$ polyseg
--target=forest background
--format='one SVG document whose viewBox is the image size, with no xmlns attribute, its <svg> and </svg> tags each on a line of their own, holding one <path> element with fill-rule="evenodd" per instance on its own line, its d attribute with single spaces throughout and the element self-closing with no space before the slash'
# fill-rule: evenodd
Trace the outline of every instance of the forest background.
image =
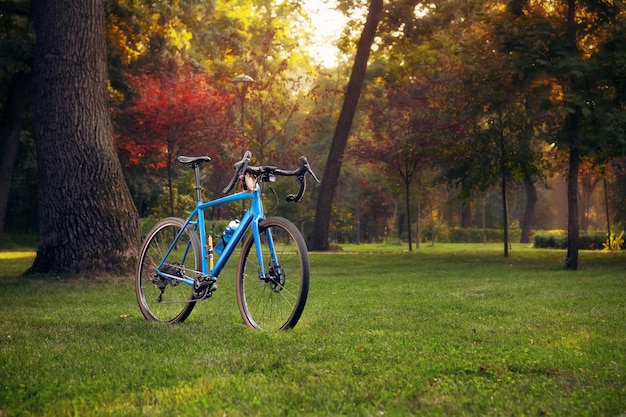
<svg viewBox="0 0 626 417">
<path fill-rule="evenodd" d="M 409 242 L 409 247 L 424 241 L 450 240 L 457 230 L 474 230 L 480 239 L 511 239 L 529 243 L 533 230 L 570 229 L 573 203 L 580 211 L 573 217 L 583 231 L 621 231 L 626 223 L 626 151 L 624 99 L 626 92 L 626 15 L 620 1 L 498 1 L 467 0 L 432 2 L 403 1 L 385 2 L 371 47 L 360 100 L 340 162 L 341 170 L 332 205 L 328 242 Z M 247 149 L 252 150 L 255 164 L 294 165 L 299 155 L 307 155 L 317 173 L 325 170 L 357 47 L 370 3 L 338 0 L 335 7 L 347 18 L 337 44 L 337 60 L 321 61 L 314 48 L 315 22 L 307 1 L 155 1 L 110 0 L 105 2 L 109 96 L 115 144 L 133 201 L 145 223 L 169 214 L 181 215 L 193 205 L 192 174 L 173 162 L 179 154 L 208 154 L 214 160 L 202 170 L 207 198 L 218 196 L 232 174 L 231 165 Z M 37 233 L 40 215 L 33 107 L 30 98 L 35 38 L 29 1 L 0 2 L 0 100 L 3 110 L 0 239 L 4 233 Z M 302 205 L 282 204 L 272 212 L 293 219 L 308 239 L 313 239 L 319 187 L 311 187 Z M 213 220 L 226 220 L 238 214 L 221 210 L 209 214 Z M 278 195 L 287 194 L 293 184 L 283 182 L 275 185 Z M 13 132 L 19 133 L 15 153 L 9 149 Z"/>
</svg>

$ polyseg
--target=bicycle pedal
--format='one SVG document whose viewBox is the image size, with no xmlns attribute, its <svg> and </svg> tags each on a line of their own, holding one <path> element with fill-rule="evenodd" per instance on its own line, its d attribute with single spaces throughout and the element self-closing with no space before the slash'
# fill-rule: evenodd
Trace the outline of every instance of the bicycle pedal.
<svg viewBox="0 0 626 417">
<path fill-rule="evenodd" d="M 207 287 L 200 290 L 194 290 L 193 295 L 194 301 L 201 301 L 210 298 L 213 294 L 213 292 L 217 290 L 217 285 L 213 284 L 211 287 Z"/>
<path fill-rule="evenodd" d="M 217 285 L 214 283 L 218 280 L 214 277 L 206 275 L 201 275 L 196 278 L 193 287 L 193 293 L 194 299 L 198 300 L 202 300 L 207 299 L 211 297 L 213 292 L 217 290 Z"/>
<path fill-rule="evenodd" d="M 201 275 L 196 278 L 196 279 L 194 283 L 194 288 L 195 290 L 199 290 L 207 287 L 212 284 L 214 284 L 217 280 L 216 278 L 208 275 Z"/>
</svg>

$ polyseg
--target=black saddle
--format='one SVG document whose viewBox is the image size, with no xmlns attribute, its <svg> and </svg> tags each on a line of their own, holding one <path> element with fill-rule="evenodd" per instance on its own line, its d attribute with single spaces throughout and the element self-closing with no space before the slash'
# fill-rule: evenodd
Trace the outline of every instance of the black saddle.
<svg viewBox="0 0 626 417">
<path fill-rule="evenodd" d="M 198 167 L 204 163 L 205 162 L 210 162 L 211 158 L 208 156 L 180 156 L 177 158 L 179 162 L 187 165 L 191 167 L 192 168 Z"/>
</svg>

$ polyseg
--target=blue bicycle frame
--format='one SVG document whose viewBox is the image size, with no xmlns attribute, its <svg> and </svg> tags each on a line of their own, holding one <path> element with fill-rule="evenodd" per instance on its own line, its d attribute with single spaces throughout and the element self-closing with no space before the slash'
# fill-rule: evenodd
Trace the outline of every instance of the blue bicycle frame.
<svg viewBox="0 0 626 417">
<path fill-rule="evenodd" d="M 256 185 L 254 191 L 243 191 L 207 202 L 198 201 L 194 209 L 185 222 L 157 269 L 160 276 L 177 280 L 193 286 L 195 280 L 187 276 L 181 278 L 164 272 L 161 269 L 187 226 L 191 225 L 198 231 L 202 248 L 202 273 L 217 278 L 250 225 L 253 234 L 258 261 L 260 278 L 263 279 L 265 269 L 262 257 L 259 227 L 259 222 L 265 219 L 261 198 L 261 191 L 260 186 Z M 204 209 L 243 200 L 251 200 L 251 206 L 245 213 L 233 235 L 226 245 L 221 255 L 211 271 L 209 271 L 208 248 L 206 242 L 206 231 L 204 215 Z M 268 244 L 274 264 L 278 266 L 273 243 L 268 229 L 267 233 Z"/>
</svg>

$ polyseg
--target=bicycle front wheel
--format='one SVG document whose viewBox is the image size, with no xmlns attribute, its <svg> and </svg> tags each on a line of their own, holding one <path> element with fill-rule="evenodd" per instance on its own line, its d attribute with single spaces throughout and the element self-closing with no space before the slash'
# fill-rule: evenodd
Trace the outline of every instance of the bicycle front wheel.
<svg viewBox="0 0 626 417">
<path fill-rule="evenodd" d="M 202 266 L 202 252 L 199 237 L 191 225 L 187 226 L 167 257 L 165 257 L 185 223 L 183 219 L 171 217 L 162 220 L 149 232 L 143 245 L 137 267 L 135 282 L 136 295 L 141 312 L 147 320 L 176 323 L 184 321 L 188 317 L 195 305 L 193 301 L 192 287 L 172 278 L 168 278 L 157 272 L 157 267 L 163 262 L 159 271 L 178 277 L 186 276 L 195 279 Z"/>
<path fill-rule="evenodd" d="M 294 327 L 302 314 L 307 298 L 309 286 L 309 260 L 307 247 L 303 237 L 295 225 L 286 219 L 279 217 L 272 217 L 260 222 L 259 227 L 261 243 L 261 253 L 256 253 L 253 234 L 251 232 L 244 241 L 238 267 L 236 289 L 238 306 L 245 324 L 253 328 L 267 330 L 286 330 Z M 263 260 L 264 270 L 259 266 L 258 258 Z"/>
</svg>

